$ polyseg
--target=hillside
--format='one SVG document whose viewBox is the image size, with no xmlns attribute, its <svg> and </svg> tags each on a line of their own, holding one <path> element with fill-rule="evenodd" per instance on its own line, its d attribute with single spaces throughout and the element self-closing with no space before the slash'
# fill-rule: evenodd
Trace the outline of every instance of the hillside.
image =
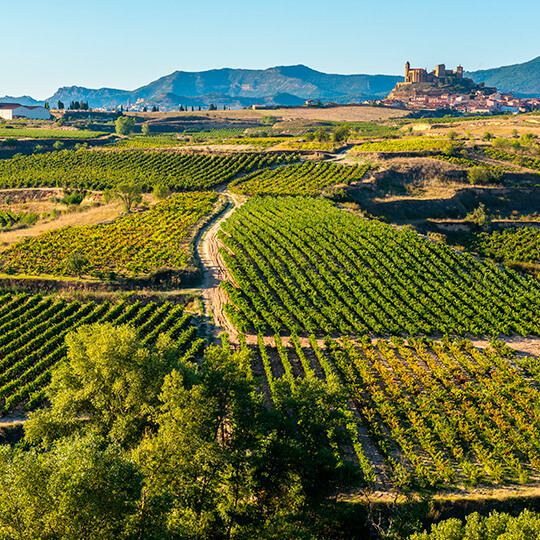
<svg viewBox="0 0 540 540">
<path fill-rule="evenodd" d="M 484 82 L 486 86 L 496 87 L 499 90 L 505 92 L 511 92 L 520 97 L 535 97 L 540 96 L 540 55 L 532 60 L 521 64 L 517 64 L 490 69 L 471 72 L 466 73 L 466 76 L 470 77 L 477 83 Z"/>
<path fill-rule="evenodd" d="M 142 99 L 149 103 L 161 96 L 167 96 L 166 102 L 177 102 L 172 96 L 178 96 L 178 104 L 192 103 L 191 99 L 199 99 L 196 104 L 208 102 L 199 98 L 209 95 L 219 95 L 221 99 L 220 104 L 237 104 L 248 105 L 252 103 L 284 104 L 298 104 L 298 100 L 302 101 L 310 98 L 343 102 L 385 96 L 403 77 L 386 75 L 348 75 L 326 74 L 301 65 L 275 67 L 264 70 L 232 69 L 227 68 L 200 72 L 191 72 L 177 71 L 132 91 L 108 88 L 92 89 L 77 86 L 63 87 L 47 100 L 54 104 L 59 100 L 68 103 L 72 100 L 85 100 L 93 107 L 110 106 L 111 102 L 124 103 L 136 101 Z"/>
</svg>

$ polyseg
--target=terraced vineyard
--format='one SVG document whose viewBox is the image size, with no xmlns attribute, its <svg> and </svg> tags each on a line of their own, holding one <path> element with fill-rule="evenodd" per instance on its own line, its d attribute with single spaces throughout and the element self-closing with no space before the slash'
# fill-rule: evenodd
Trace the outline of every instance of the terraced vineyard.
<svg viewBox="0 0 540 540">
<path fill-rule="evenodd" d="M 443 244 L 429 242 L 412 231 L 396 229 L 380 222 L 365 220 L 335 207 L 326 200 L 298 198 L 254 198 L 242 206 L 223 224 L 221 238 L 225 246 L 221 252 L 235 282 L 223 284 L 231 303 L 225 307 L 229 317 L 240 331 L 334 334 L 432 334 L 436 332 L 458 334 L 469 332 L 478 335 L 540 334 L 540 282 L 455 251 Z"/>
<path fill-rule="evenodd" d="M 540 159 L 536 158 L 519 155 L 510 153 L 500 150 L 493 148 L 486 147 L 482 149 L 483 153 L 490 157 L 494 159 L 510 162 L 520 166 L 532 169 L 540 170 Z"/>
<path fill-rule="evenodd" d="M 10 128 L 2 127 L 0 130 L 0 137 L 17 138 L 53 138 L 76 139 L 90 139 L 106 135 L 108 133 L 88 130 L 60 129 L 32 128 L 24 127 L 14 127 Z"/>
<path fill-rule="evenodd" d="M 449 140 L 426 137 L 424 138 L 414 138 L 400 139 L 363 143 L 354 147 L 354 151 L 359 152 L 415 152 L 427 150 L 432 151 L 443 150 L 449 145 Z"/>
<path fill-rule="evenodd" d="M 69 276 L 82 273 L 104 278 L 112 273 L 127 276 L 139 276 L 164 267 L 177 269 L 183 267 L 188 259 L 188 245 L 190 232 L 198 221 L 212 210 L 218 198 L 215 192 L 177 194 L 155 205 L 151 210 L 125 215 L 110 223 L 90 226 L 68 227 L 53 230 L 35 237 L 30 237 L 12 246 L 2 253 L 4 272 L 37 275 Z M 85 261 L 81 269 L 73 266 L 73 254 L 81 255 Z"/>
<path fill-rule="evenodd" d="M 314 336 L 309 337 L 309 345 L 303 347 L 294 335 L 288 344 L 276 335 L 275 345 L 269 346 L 259 337 L 258 354 L 254 364 L 254 372 L 262 377 L 270 400 L 280 378 L 295 384 L 299 377 L 322 377 L 330 384 L 344 384 L 355 405 L 347 428 L 366 481 L 393 481 L 430 487 L 441 485 L 523 483 L 535 481 L 540 471 L 540 433 L 536 427 L 540 418 L 536 405 L 540 396 L 536 382 L 530 383 L 529 376 L 539 377 L 536 360 L 524 360 L 519 367 L 509 349 L 500 343 L 484 350 L 474 348 L 468 340 L 436 342 L 425 339 L 411 339 L 407 342 L 400 338 L 373 343 L 368 339 L 358 341 L 325 339 L 325 346 L 319 345 Z M 358 438 L 357 423 L 368 433 L 369 440 Z"/>
<path fill-rule="evenodd" d="M 144 149 L 148 148 L 171 147 L 176 147 L 184 145 L 188 142 L 187 141 L 178 139 L 178 136 L 156 135 L 145 135 L 141 136 L 135 136 L 118 140 L 108 145 L 109 147 L 116 148 Z"/>
<path fill-rule="evenodd" d="M 206 189 L 230 180 L 240 173 L 254 170 L 261 167 L 283 162 L 291 158 L 284 155 L 243 154 L 230 156 L 217 156 L 160 151 L 124 150 L 90 150 L 80 149 L 76 151 L 66 150 L 29 156 L 21 156 L 0 160 L 0 187 L 9 188 L 32 187 L 60 187 L 65 186 L 88 190 L 101 190 L 115 186 L 119 182 L 133 181 L 139 183 L 148 191 L 156 184 L 166 184 L 174 191 Z"/>
<path fill-rule="evenodd" d="M 521 262 L 540 264 L 540 229 L 535 227 L 520 227 L 518 228 L 509 228 L 499 231 L 488 233 L 469 234 L 460 236 L 459 242 L 463 244 L 469 249 L 478 253 L 482 256 L 490 258 L 504 263 Z"/>
<path fill-rule="evenodd" d="M 301 195 L 312 196 L 321 192 L 325 187 L 335 184 L 349 184 L 356 181 L 360 181 L 369 167 L 365 166 L 351 166 L 341 165 L 324 162 L 319 163 L 305 162 L 300 164 L 293 164 L 275 169 L 267 169 L 253 172 L 232 183 L 231 188 L 236 192 L 248 195 Z"/>
<path fill-rule="evenodd" d="M 65 336 L 70 331 L 82 325 L 100 322 L 111 322 L 117 324 L 129 323 L 138 330 L 145 343 L 153 344 L 160 334 L 166 332 L 177 342 L 187 358 L 193 358 L 201 352 L 205 341 L 196 337 L 197 329 L 190 324 L 192 316 L 183 312 L 183 306 L 167 302 L 143 304 L 139 302 L 129 304 L 124 301 L 118 304 L 56 300 L 37 295 L 7 293 L 0 295 L 0 401 L 4 412 L 8 412 L 18 405 L 25 403 L 28 409 L 35 408 L 44 398 L 44 389 L 49 381 L 52 368 L 66 356 Z"/>
</svg>

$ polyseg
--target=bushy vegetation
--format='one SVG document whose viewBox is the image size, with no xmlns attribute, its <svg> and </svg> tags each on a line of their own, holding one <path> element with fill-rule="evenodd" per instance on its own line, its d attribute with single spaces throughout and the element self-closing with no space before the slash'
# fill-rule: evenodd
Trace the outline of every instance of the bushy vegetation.
<svg viewBox="0 0 540 540">
<path fill-rule="evenodd" d="M 430 532 L 415 533 L 411 536 L 410 540 L 515 540 L 528 540 L 540 537 L 540 514 L 525 509 L 518 517 L 506 513 L 492 512 L 487 516 L 483 516 L 476 512 L 468 515 L 464 524 L 461 520 L 454 518 L 445 520 L 432 526 Z"/>
<path fill-rule="evenodd" d="M 472 250 L 483 256 L 505 263 L 523 262 L 536 264 L 540 264 L 540 229 L 532 227 L 522 227 L 518 228 L 508 228 L 501 231 L 488 232 L 460 236 L 459 242 L 465 244 L 467 248 Z"/>
<path fill-rule="evenodd" d="M 43 540 L 53 538 L 131 539 L 220 538 L 326 538 L 343 528 L 332 499 L 338 491 L 359 483 L 355 464 L 346 460 L 347 450 L 342 441 L 344 396 L 329 391 L 321 381 L 307 380 L 292 387 L 283 383 L 272 412 L 265 407 L 250 372 L 250 354 L 246 349 L 232 354 L 228 347 L 207 349 L 203 363 L 198 367 L 178 347 L 174 339 L 160 338 L 155 345 L 141 341 L 132 327 L 103 324 L 78 329 L 67 338 L 67 358 L 55 368 L 47 394 L 52 406 L 32 415 L 25 425 L 25 446 L 14 449 L 3 447 L 0 452 L 0 537 Z"/>
<path fill-rule="evenodd" d="M 540 288 L 538 281 L 475 259 L 467 254 L 456 252 L 444 244 L 429 242 L 410 230 L 400 230 L 379 222 L 366 220 L 340 210 L 321 199 L 291 198 L 254 198 L 243 205 L 223 224 L 221 237 L 226 248 L 221 251 L 236 283 L 223 284 L 232 302 L 227 309 L 232 320 L 241 331 L 329 333 L 424 334 L 442 333 L 505 334 L 540 334 L 539 314 Z"/>
<path fill-rule="evenodd" d="M 213 209 L 218 194 L 205 192 L 178 194 L 155 205 L 151 210 L 125 215 L 111 223 L 55 229 L 38 236 L 28 238 L 8 248 L 2 255 L 4 272 L 64 276 L 85 274 L 104 278 L 113 275 L 133 276 L 144 275 L 163 267 L 177 269 L 183 267 L 188 259 L 188 246 L 190 230 L 201 218 Z M 73 268 L 73 254 L 85 256 L 82 268 Z"/>
</svg>

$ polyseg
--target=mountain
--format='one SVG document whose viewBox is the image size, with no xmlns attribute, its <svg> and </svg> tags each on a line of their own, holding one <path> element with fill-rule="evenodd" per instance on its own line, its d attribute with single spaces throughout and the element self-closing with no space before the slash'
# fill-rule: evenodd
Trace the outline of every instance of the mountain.
<svg viewBox="0 0 540 540">
<path fill-rule="evenodd" d="M 177 96 L 180 104 L 205 104 L 200 99 L 205 96 L 213 95 L 222 97 L 221 105 L 233 106 L 228 103 L 238 103 L 243 106 L 255 103 L 267 104 L 294 105 L 300 104 L 306 99 L 320 99 L 326 101 L 348 102 L 350 96 L 363 99 L 385 96 L 403 77 L 384 75 L 348 75 L 326 74 L 301 65 L 276 67 L 263 70 L 235 69 L 228 68 L 198 72 L 177 71 L 132 91 L 108 88 L 92 89 L 75 86 L 61 88 L 47 100 L 54 106 L 59 100 L 67 104 L 71 101 L 87 101 L 91 107 L 108 107 L 113 103 L 126 105 L 128 100 L 133 104 L 139 100 L 149 105 L 176 101 Z M 188 96 L 200 100 L 193 102 L 186 101 Z"/>
<path fill-rule="evenodd" d="M 465 75 L 471 78 L 477 83 L 484 82 L 486 86 L 496 87 L 500 91 L 513 93 L 519 97 L 540 97 L 540 55 L 534 59 L 524 63 L 484 70 L 469 72 Z"/>
<path fill-rule="evenodd" d="M 15 103 L 26 106 L 31 106 L 42 105 L 45 103 L 42 101 L 38 101 L 29 96 L 28 95 L 16 97 L 10 96 L 6 96 L 0 97 L 0 103 Z"/>
</svg>

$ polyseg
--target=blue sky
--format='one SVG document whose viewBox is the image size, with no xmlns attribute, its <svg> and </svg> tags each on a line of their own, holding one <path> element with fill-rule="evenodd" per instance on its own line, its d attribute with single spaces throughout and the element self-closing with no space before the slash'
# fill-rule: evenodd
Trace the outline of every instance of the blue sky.
<svg viewBox="0 0 540 540">
<path fill-rule="evenodd" d="M 523 62 L 540 55 L 540 2 L 533 0 L 502 1 L 498 0 L 456 0 L 450 1 L 402 0 L 365 1 L 277 0 L 267 2 L 232 0 L 208 0 L 204 2 L 176 0 L 93 0 L 89 2 L 61 0 L 1 0 L 2 7 L 0 95 L 31 95 L 39 99 L 47 98 L 60 86 L 111 87 L 133 89 L 176 70 L 196 71 L 223 67 L 261 68 L 302 63 L 318 70 L 335 73 L 372 73 L 401 74 L 406 59 L 415 67 L 432 67 L 441 61 L 451 68 L 461 63 L 467 71 Z"/>
</svg>

